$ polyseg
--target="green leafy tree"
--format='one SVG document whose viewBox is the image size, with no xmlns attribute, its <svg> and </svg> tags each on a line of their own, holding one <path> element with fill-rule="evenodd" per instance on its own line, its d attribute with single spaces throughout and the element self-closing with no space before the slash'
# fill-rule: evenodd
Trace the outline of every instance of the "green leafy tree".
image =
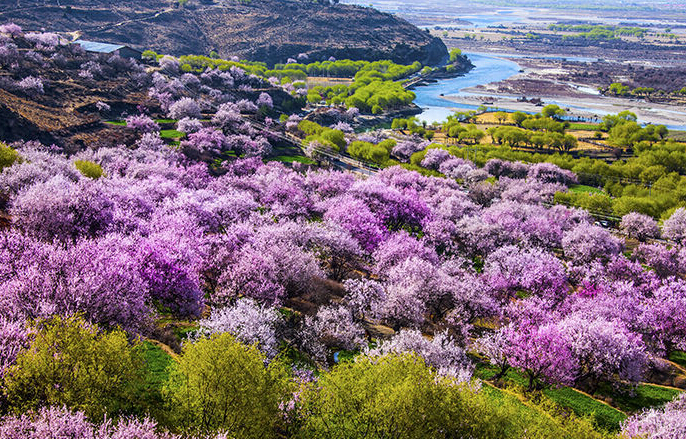
<svg viewBox="0 0 686 439">
<path fill-rule="evenodd" d="M 181 357 L 171 370 L 169 381 L 164 390 L 169 402 L 170 416 L 174 425 L 186 434 L 213 434 L 217 432 L 225 432 L 227 436 L 247 439 L 275 437 L 280 415 L 279 404 L 285 401 L 289 388 L 288 374 L 276 361 L 265 367 L 265 356 L 254 346 L 247 346 L 238 342 L 231 334 L 223 333 L 185 346 Z"/>
<path fill-rule="evenodd" d="M 338 130 L 330 129 L 324 129 L 320 136 L 323 141 L 329 142 L 335 145 L 340 149 L 344 148 L 346 145 L 345 135 L 342 131 Z"/>
<path fill-rule="evenodd" d="M 508 115 L 506 112 L 502 111 L 499 111 L 495 113 L 494 116 L 498 122 L 498 123 L 502 124 L 508 119 Z"/>
<path fill-rule="evenodd" d="M 158 56 L 157 53 L 151 50 L 145 50 L 142 54 L 142 58 L 143 60 L 152 61 L 156 61 Z"/>
<path fill-rule="evenodd" d="M 527 114 L 523 112 L 519 111 L 512 113 L 510 116 L 512 120 L 517 126 L 521 126 L 522 122 L 528 118 Z"/>
<path fill-rule="evenodd" d="M 101 421 L 105 415 L 110 417 L 141 412 L 142 391 L 145 381 L 145 370 L 140 343 L 129 344 L 126 333 L 120 330 L 105 332 L 77 317 L 57 317 L 37 323 L 35 338 L 28 349 L 18 355 L 15 365 L 8 369 L 5 381 L 5 395 L 12 411 L 20 413 L 46 406 L 66 406 L 71 409 L 83 411 L 92 421 Z"/>
<path fill-rule="evenodd" d="M 561 109 L 558 105 L 551 104 L 546 106 L 542 109 L 541 114 L 545 117 L 553 118 L 554 119 L 558 119 L 562 117 L 566 114 L 565 110 Z"/>
<path fill-rule="evenodd" d="M 623 96 L 628 95 L 630 91 L 629 87 L 620 83 L 612 83 L 609 87 L 608 89 L 609 93 L 610 93 L 617 96 Z"/>
<path fill-rule="evenodd" d="M 310 388 L 304 396 L 304 412 L 309 414 L 303 425 L 303 437 L 312 438 L 405 438 L 409 439 L 435 437 L 446 425 L 450 414 L 444 411 L 443 402 L 449 394 L 450 388 L 439 385 L 430 369 L 417 356 L 388 356 L 375 359 L 365 358 L 359 361 L 343 363 L 321 378 L 318 386 Z"/>
<path fill-rule="evenodd" d="M 451 378 L 440 377 L 416 355 L 390 356 L 372 358 L 365 357 L 341 364 L 322 376 L 317 384 L 305 389 L 302 396 L 302 418 L 301 438 L 368 439 L 396 438 L 411 439 L 440 438 L 511 439 L 520 438 L 539 439 L 557 437 L 572 439 L 591 439 L 604 437 L 593 429 L 592 424 L 568 414 L 558 415 L 551 403 L 529 403 L 527 408 L 515 397 L 496 391 L 474 390 L 467 385 L 455 383 Z"/>
<path fill-rule="evenodd" d="M 458 48 L 455 48 L 451 49 L 449 54 L 450 56 L 450 61 L 451 63 L 455 63 L 462 55 L 462 51 Z"/>
<path fill-rule="evenodd" d="M 388 148 L 388 144 L 380 145 L 375 145 L 369 142 L 359 141 L 353 141 L 348 147 L 347 151 L 351 156 L 359 159 L 373 162 L 379 164 L 384 164 L 389 160 L 390 156 Z"/>
</svg>

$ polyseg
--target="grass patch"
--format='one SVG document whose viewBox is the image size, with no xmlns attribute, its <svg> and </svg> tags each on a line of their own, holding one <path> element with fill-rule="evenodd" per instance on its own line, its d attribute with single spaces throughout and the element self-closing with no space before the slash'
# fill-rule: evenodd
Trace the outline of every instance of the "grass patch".
<svg viewBox="0 0 686 439">
<path fill-rule="evenodd" d="M 359 354 L 359 351 L 358 351 L 339 350 L 337 353 L 338 362 L 341 363 L 351 361 L 353 361 L 355 357 Z"/>
<path fill-rule="evenodd" d="M 580 417 L 589 417 L 602 429 L 609 432 L 615 432 L 619 430 L 620 424 L 626 417 L 622 412 L 595 399 L 578 392 L 571 388 L 567 387 L 562 387 L 558 388 L 545 388 L 542 393 L 548 398 L 560 406 L 570 410 L 576 415 Z M 497 368 L 489 364 L 478 363 L 476 367 L 474 375 L 482 379 L 487 380 L 491 379 L 497 372 Z M 509 369 L 504 378 L 504 380 L 515 384 L 525 388 L 528 384 L 528 380 L 524 374 L 513 369 Z"/>
<path fill-rule="evenodd" d="M 146 364 L 147 372 L 144 386 L 141 390 L 141 396 L 151 415 L 159 419 L 164 417 L 166 414 L 164 409 L 165 405 L 165 400 L 162 394 L 162 390 L 169 378 L 169 369 L 174 361 L 162 348 L 148 341 L 144 341 L 141 346 L 142 353 Z"/>
<path fill-rule="evenodd" d="M 680 351 L 674 351 L 676 352 L 672 352 L 669 356 L 669 360 L 685 368 L 686 368 L 686 352 Z"/>
<path fill-rule="evenodd" d="M 150 372 L 150 375 L 147 383 L 153 387 L 159 388 L 162 384 L 168 380 L 169 376 L 168 366 L 174 361 L 171 356 L 158 346 L 148 341 L 143 341 L 142 348 L 143 356 L 146 362 L 147 367 Z"/>
<path fill-rule="evenodd" d="M 570 192 L 575 193 L 600 193 L 604 192 L 602 190 L 595 187 L 584 185 L 571 185 L 569 188 Z"/>
<path fill-rule="evenodd" d="M 599 128 L 599 124 L 577 123 L 570 123 L 568 130 L 591 131 L 597 131 Z"/>
<path fill-rule="evenodd" d="M 677 390 L 646 384 L 639 385 L 632 394 L 630 391 L 623 392 L 617 391 L 609 384 L 603 383 L 596 392 L 601 395 L 611 397 L 617 407 L 626 412 L 636 412 L 644 408 L 658 406 L 670 401 L 680 392 Z"/>
<path fill-rule="evenodd" d="M 283 341 L 279 347 L 279 353 L 278 358 L 286 364 L 295 368 L 312 370 L 317 376 L 320 372 L 315 362 L 306 355 L 293 347 L 293 346 Z"/>
<path fill-rule="evenodd" d="M 620 423 L 626 419 L 626 416 L 620 411 L 572 389 L 567 387 L 552 388 L 542 391 L 546 396 L 561 406 L 572 410 L 577 416 L 584 417 L 590 417 L 596 424 L 600 428 L 609 432 L 617 432 L 620 428 Z"/>
<path fill-rule="evenodd" d="M 174 119 L 156 119 L 155 122 L 159 124 L 168 124 L 175 123 L 178 121 Z"/>
<path fill-rule="evenodd" d="M 605 429 L 598 421 L 597 417 L 580 414 L 566 405 L 548 396 L 545 392 L 542 394 L 535 394 L 533 400 L 529 398 L 515 387 L 505 390 L 488 385 L 484 385 L 481 390 L 498 405 L 509 407 L 511 412 L 513 409 L 517 414 L 513 417 L 521 420 L 526 424 L 533 421 L 537 424 L 539 429 L 548 425 L 558 431 L 558 434 L 565 431 L 565 426 L 559 422 L 569 417 L 560 412 L 555 406 L 562 408 L 562 410 L 567 412 L 571 409 L 577 417 L 587 419 L 587 421 L 594 423 L 593 429 L 602 433 L 607 433 L 616 431 L 619 427 L 619 423 L 624 417 L 618 420 L 616 424 L 611 424 L 612 430 Z M 527 402 L 523 402 L 516 395 L 518 394 L 525 398 Z M 548 418 L 549 414 L 553 414 L 556 418 Z M 576 393 L 570 389 L 570 392 Z M 576 422 L 584 422 L 580 420 Z"/>
<path fill-rule="evenodd" d="M 307 157 L 303 156 L 285 156 L 281 156 L 271 157 L 268 161 L 277 161 L 285 163 L 290 163 L 297 162 L 305 164 L 312 164 L 310 165 L 316 164 L 316 162 Z"/>
<path fill-rule="evenodd" d="M 163 139 L 179 139 L 184 137 L 185 133 L 172 129 L 168 129 L 166 130 L 161 130 L 160 133 L 160 137 Z"/>
<path fill-rule="evenodd" d="M 493 378 L 498 372 L 498 368 L 494 366 L 487 363 L 477 363 L 474 372 L 474 376 L 484 380 L 489 380 Z M 512 382 L 517 384 L 521 386 L 528 386 L 528 379 L 524 377 L 524 375 L 511 368 L 510 368 L 505 375 L 504 379 Z"/>
<path fill-rule="evenodd" d="M 119 126 L 127 126 L 127 125 L 126 121 L 106 121 L 105 123 L 112 125 Z"/>
</svg>

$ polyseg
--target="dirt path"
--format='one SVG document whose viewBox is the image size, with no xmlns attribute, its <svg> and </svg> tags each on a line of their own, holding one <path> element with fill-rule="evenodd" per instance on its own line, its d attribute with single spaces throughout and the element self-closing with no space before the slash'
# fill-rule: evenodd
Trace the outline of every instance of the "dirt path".
<svg viewBox="0 0 686 439">
<path fill-rule="evenodd" d="M 179 358 L 178 354 L 177 354 L 167 345 L 157 340 L 145 337 L 142 339 L 159 347 L 169 355 L 173 360 L 178 362 Z"/>
</svg>

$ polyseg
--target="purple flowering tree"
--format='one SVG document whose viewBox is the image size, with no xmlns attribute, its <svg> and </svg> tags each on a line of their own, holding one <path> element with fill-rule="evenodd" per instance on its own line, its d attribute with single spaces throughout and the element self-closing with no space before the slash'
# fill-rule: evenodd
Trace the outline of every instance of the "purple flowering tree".
<svg viewBox="0 0 686 439">
<path fill-rule="evenodd" d="M 450 159 L 452 156 L 449 152 L 443 149 L 439 148 L 432 148 L 427 151 L 425 156 L 421 163 L 421 166 L 431 169 L 438 170 L 439 166 L 443 163 Z"/>
<path fill-rule="evenodd" d="M 153 119 L 146 115 L 142 115 L 137 115 L 129 116 L 126 120 L 127 126 L 133 129 L 142 133 L 160 132 L 160 127 Z"/>
<path fill-rule="evenodd" d="M 522 250 L 515 246 L 506 246 L 500 248 L 489 255 L 485 261 L 484 270 L 485 282 L 501 300 L 507 301 L 520 291 L 524 291 L 555 302 L 562 302 L 568 290 L 566 270 L 562 262 L 555 256 L 536 248 Z"/>
<path fill-rule="evenodd" d="M 29 77 L 24 78 L 17 83 L 19 89 L 30 95 L 38 95 L 44 93 L 44 84 L 43 80 L 39 77 L 27 76 Z"/>
<path fill-rule="evenodd" d="M 364 328 L 353 318 L 353 312 L 348 308 L 344 306 L 326 306 L 319 309 L 313 322 L 313 331 L 317 334 L 320 341 L 327 347 L 335 347 L 350 350 L 356 350 L 366 345 L 366 336 Z"/>
<path fill-rule="evenodd" d="M 47 241 L 55 239 L 64 240 L 75 240 L 83 236 L 96 236 L 106 231 L 114 215 L 113 202 L 101 192 L 99 182 L 86 179 L 78 183 L 65 178 L 60 174 L 43 183 L 37 183 L 22 190 L 12 202 L 10 210 L 17 226 L 31 235 Z"/>
<path fill-rule="evenodd" d="M 684 268 L 683 260 L 683 256 L 678 248 L 669 248 L 660 244 L 641 244 L 636 248 L 632 254 L 632 259 L 639 261 L 649 266 L 654 269 L 655 273 L 661 277 L 665 278 L 682 273 Z"/>
<path fill-rule="evenodd" d="M 674 212 L 663 224 L 662 230 L 662 234 L 664 238 L 675 241 L 682 244 L 686 238 L 686 208 L 677 208 Z"/>
<path fill-rule="evenodd" d="M 567 385 L 572 384 L 577 373 L 578 365 L 565 334 L 554 323 L 541 326 L 523 326 L 507 332 L 509 345 L 507 349 L 508 362 L 511 366 L 525 371 L 529 379 L 528 390 L 535 389 L 539 380 L 545 383 Z"/>
<path fill-rule="evenodd" d="M 622 439 L 644 438 L 649 439 L 677 439 L 686 437 L 686 393 L 682 392 L 669 402 L 662 407 L 648 409 L 634 415 L 622 422 L 620 437 Z"/>
<path fill-rule="evenodd" d="M 268 94 L 264 92 L 262 92 L 256 101 L 256 105 L 259 107 L 265 107 L 271 109 L 274 105 L 272 97 Z"/>
<path fill-rule="evenodd" d="M 561 168 L 551 163 L 543 162 L 529 166 L 527 178 L 534 179 L 547 183 L 559 183 L 568 186 L 577 183 L 576 175 L 572 172 Z"/>
<path fill-rule="evenodd" d="M 106 327 L 120 327 L 136 333 L 146 327 L 152 314 L 149 304 L 148 285 L 140 275 L 138 261 L 127 252 L 133 245 L 133 241 L 121 236 L 110 236 L 100 239 L 80 241 L 74 245 L 65 249 L 57 244 L 53 245 L 33 242 L 29 239 L 14 234 L 3 238 L 0 256 L 6 261 L 13 260 L 12 269 L 3 274 L 4 282 L 0 283 L 0 307 L 2 316 L 13 319 L 49 317 L 56 314 L 68 314 L 81 313 L 90 321 Z"/>
<path fill-rule="evenodd" d="M 609 321 L 603 318 L 584 315 L 577 313 L 564 318 L 557 325 L 569 340 L 571 350 L 578 365 L 577 374 L 574 381 L 576 385 L 585 384 L 594 392 L 601 381 L 605 381 L 638 383 L 642 380 L 648 361 L 646 349 L 640 334 L 630 332 L 620 320 Z"/>
<path fill-rule="evenodd" d="M 686 281 L 679 279 L 668 279 L 649 297 L 642 303 L 643 311 L 642 320 L 652 342 L 659 351 L 663 351 L 668 354 L 678 349 L 682 350 L 686 349 L 686 321 L 683 317 L 686 310 Z"/>
<path fill-rule="evenodd" d="M 22 350 L 28 347 L 31 339 L 31 335 L 24 320 L 10 320 L 0 317 L 0 380 L 5 370 L 15 362 L 18 353 Z"/>
<path fill-rule="evenodd" d="M 114 424 L 110 419 L 104 419 L 103 423 L 99 425 L 91 423 L 86 417 L 84 413 L 79 411 L 71 412 L 67 408 L 45 407 L 34 413 L 27 413 L 20 415 L 8 415 L 0 420 L 0 439 L 35 439 L 58 438 L 99 439 L 180 439 L 180 437 L 161 430 L 155 421 L 148 418 L 140 420 L 135 418 L 127 419 L 122 419 Z"/>
<path fill-rule="evenodd" d="M 354 319 L 361 320 L 365 318 L 378 319 L 382 316 L 383 308 L 382 308 L 387 296 L 383 283 L 374 280 L 364 279 L 349 279 L 343 282 L 346 292 L 345 297 L 348 307 L 352 311 Z"/>
<path fill-rule="evenodd" d="M 186 117 L 191 118 L 201 118 L 201 108 L 199 104 L 192 98 L 184 97 L 173 103 L 169 108 L 168 112 L 168 116 L 174 119 L 181 119 Z"/>
<path fill-rule="evenodd" d="M 393 353 L 398 354 L 413 352 L 424 359 L 426 363 L 436 369 L 439 374 L 455 377 L 462 382 L 470 382 L 473 368 L 463 349 L 445 332 L 437 332 L 431 340 L 424 337 L 419 330 L 401 330 L 389 340 L 381 342 L 379 346 L 367 350 L 366 354 L 370 356 L 380 356 Z"/>
<path fill-rule="evenodd" d="M 393 234 L 389 239 L 382 243 L 374 252 L 372 256 L 375 262 L 374 271 L 380 275 L 385 275 L 390 269 L 411 257 L 416 257 L 425 260 L 434 264 L 438 264 L 438 256 L 432 248 L 427 247 L 420 241 L 411 236 L 405 232 L 401 231 Z"/>
<path fill-rule="evenodd" d="M 498 380 L 504 376 L 510 368 L 509 360 L 513 350 L 513 346 L 509 341 L 515 338 L 513 332 L 516 330 L 510 325 L 501 328 L 494 332 L 486 334 L 473 342 L 472 348 L 477 352 L 487 358 L 490 364 L 498 368 L 498 372 L 491 379 Z"/>
<path fill-rule="evenodd" d="M 209 318 L 203 319 L 198 322 L 199 329 L 196 335 L 205 336 L 226 332 L 232 333 L 240 341 L 248 345 L 257 345 L 269 358 L 273 358 L 278 354 L 279 332 L 283 323 L 283 319 L 276 308 L 262 305 L 249 298 L 240 298 L 231 306 L 213 310 Z"/>
<path fill-rule="evenodd" d="M 657 222 L 652 217 L 635 212 L 632 212 L 622 217 L 620 225 L 620 229 L 631 238 L 634 238 L 642 242 L 649 238 L 657 238 L 661 234 Z"/>
<path fill-rule="evenodd" d="M 569 231 L 564 233 L 562 240 L 562 246 L 566 257 L 577 263 L 589 262 L 595 259 L 606 260 L 620 253 L 622 249 L 622 245 L 620 240 L 612 235 L 606 230 L 600 227 L 588 224 L 582 224 Z"/>
<path fill-rule="evenodd" d="M 202 154 L 206 153 L 211 154 L 219 154 L 227 148 L 228 144 L 227 138 L 222 131 L 212 128 L 207 127 L 199 130 L 188 135 L 188 139 L 182 142 L 181 146 L 198 152 Z"/>
<path fill-rule="evenodd" d="M 374 214 L 364 202 L 355 198 L 346 196 L 335 199 L 331 199 L 324 214 L 324 219 L 338 225 L 352 235 L 359 243 L 364 250 L 371 252 L 385 239 L 387 232 L 380 218 Z"/>
</svg>

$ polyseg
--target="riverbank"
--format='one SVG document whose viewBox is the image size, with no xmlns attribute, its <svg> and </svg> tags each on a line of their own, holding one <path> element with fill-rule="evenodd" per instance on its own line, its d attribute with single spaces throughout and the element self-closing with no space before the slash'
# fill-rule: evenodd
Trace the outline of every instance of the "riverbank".
<svg viewBox="0 0 686 439">
<path fill-rule="evenodd" d="M 585 99 L 568 97 L 558 97 L 554 98 L 542 97 L 543 104 L 537 105 L 531 103 L 518 101 L 513 97 L 490 94 L 488 95 L 458 96 L 446 96 L 445 99 L 454 104 L 455 111 L 461 111 L 465 106 L 477 107 L 488 101 L 488 108 L 495 108 L 508 111 L 521 111 L 529 113 L 539 113 L 543 105 L 555 104 L 566 110 L 569 117 L 575 119 L 598 121 L 605 115 L 618 113 L 622 111 L 630 111 L 636 114 L 641 123 L 658 125 L 662 124 L 671 129 L 686 130 L 686 112 L 679 112 L 668 106 L 662 106 L 658 107 L 654 104 L 632 102 L 633 105 L 626 105 L 626 100 L 591 96 Z"/>
<path fill-rule="evenodd" d="M 523 68 L 521 72 L 502 81 L 468 87 L 462 90 L 462 96 L 443 96 L 448 100 L 461 105 L 487 101 L 493 104 L 488 106 L 514 111 L 540 112 L 540 107 L 529 103 L 518 101 L 519 97 L 539 99 L 545 104 L 555 104 L 565 109 L 571 117 L 591 119 L 624 111 L 630 111 L 636 114 L 641 123 L 666 125 L 674 129 L 686 129 L 686 107 L 674 105 L 650 102 L 640 99 L 629 99 L 602 95 L 594 88 L 586 84 L 582 84 L 566 79 L 572 75 L 565 63 L 561 61 L 523 58 L 514 60 Z"/>
<path fill-rule="evenodd" d="M 666 125 L 671 129 L 686 129 L 686 107 L 648 102 L 641 100 L 609 97 L 600 95 L 597 90 L 591 87 L 564 79 L 568 74 L 562 63 L 551 59 L 545 60 L 492 55 L 483 53 L 466 53 L 477 67 L 464 76 L 448 80 L 443 80 L 425 87 L 417 87 L 415 103 L 424 110 L 418 118 L 431 123 L 443 120 L 455 111 L 473 110 L 483 105 L 508 111 L 540 112 L 542 105 L 555 104 L 567 110 L 570 117 L 586 120 L 597 120 L 608 114 L 614 114 L 624 111 L 635 112 L 641 123 L 660 124 Z M 538 105 L 528 102 L 521 102 L 521 96 L 530 99 L 540 99 L 542 103 Z"/>
</svg>

